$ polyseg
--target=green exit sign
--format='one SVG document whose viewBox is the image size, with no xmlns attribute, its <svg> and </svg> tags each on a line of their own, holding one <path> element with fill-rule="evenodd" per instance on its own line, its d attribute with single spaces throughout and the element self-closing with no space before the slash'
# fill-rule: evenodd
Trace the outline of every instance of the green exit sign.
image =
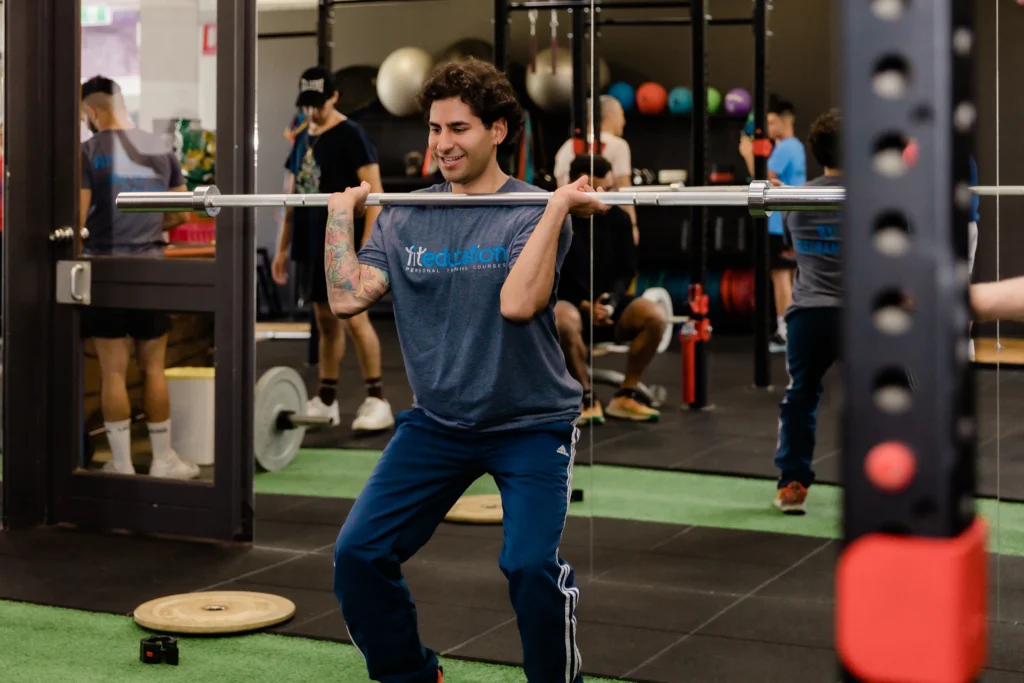
<svg viewBox="0 0 1024 683">
<path fill-rule="evenodd" d="M 113 12 L 108 6 L 102 5 L 83 5 L 81 9 L 81 24 L 83 27 L 96 26 L 106 26 L 112 24 L 113 20 Z"/>
</svg>

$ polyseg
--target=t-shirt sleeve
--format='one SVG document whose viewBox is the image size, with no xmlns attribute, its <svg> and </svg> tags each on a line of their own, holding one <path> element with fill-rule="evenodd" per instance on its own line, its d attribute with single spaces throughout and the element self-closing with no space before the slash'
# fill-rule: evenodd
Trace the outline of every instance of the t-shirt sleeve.
<svg viewBox="0 0 1024 683">
<path fill-rule="evenodd" d="M 510 245 L 508 257 L 508 270 L 511 271 L 527 242 L 542 218 L 543 211 L 530 215 L 530 219 L 515 237 Z M 559 283 L 559 275 L 572 241 L 572 223 L 571 216 L 567 216 L 560 231 L 556 255 L 554 291 L 557 291 Z"/>
<path fill-rule="evenodd" d="M 175 155 L 172 153 L 168 155 L 170 167 L 168 186 L 170 188 L 175 188 L 183 186 L 186 184 L 182 173 L 181 164 Z"/>
<path fill-rule="evenodd" d="M 539 223 L 543 216 L 543 211 L 529 212 L 523 219 L 523 224 L 515 235 L 509 247 L 508 260 L 508 266 L 509 272 L 513 268 L 518 258 L 536 227 Z"/>
<path fill-rule="evenodd" d="M 614 145 L 609 144 L 606 148 L 608 153 L 607 157 L 612 166 L 613 172 L 617 179 L 631 176 L 632 172 L 631 153 L 631 149 L 627 141 L 619 139 L 615 141 Z"/>
<path fill-rule="evenodd" d="M 350 152 L 350 156 L 356 169 L 369 165 L 379 163 L 379 156 L 376 148 L 366 131 L 361 128 L 357 128 L 357 134 L 354 139 Z"/>
<path fill-rule="evenodd" d="M 92 190 L 91 165 L 88 156 L 83 148 L 81 151 L 81 189 Z"/>
<path fill-rule="evenodd" d="M 768 170 L 775 173 L 781 179 L 792 162 L 792 154 L 788 145 L 781 144 L 777 144 L 768 159 Z"/>
<path fill-rule="evenodd" d="M 359 263 L 374 267 L 390 274 L 386 251 L 385 232 L 389 230 L 391 218 L 391 209 L 385 208 L 379 215 L 371 231 L 370 236 L 365 244 L 358 252 Z"/>
</svg>

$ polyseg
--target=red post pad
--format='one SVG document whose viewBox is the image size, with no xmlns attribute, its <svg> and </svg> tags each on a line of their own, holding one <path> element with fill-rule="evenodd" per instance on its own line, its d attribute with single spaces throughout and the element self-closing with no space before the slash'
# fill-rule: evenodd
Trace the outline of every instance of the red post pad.
<svg viewBox="0 0 1024 683">
<path fill-rule="evenodd" d="M 960 537 L 948 539 L 871 534 L 854 541 L 841 556 L 837 568 L 836 642 L 839 655 L 847 670 L 866 683 L 968 683 L 977 679 L 986 659 L 988 634 L 987 601 L 988 558 L 986 552 L 987 524 L 979 517 Z"/>
</svg>

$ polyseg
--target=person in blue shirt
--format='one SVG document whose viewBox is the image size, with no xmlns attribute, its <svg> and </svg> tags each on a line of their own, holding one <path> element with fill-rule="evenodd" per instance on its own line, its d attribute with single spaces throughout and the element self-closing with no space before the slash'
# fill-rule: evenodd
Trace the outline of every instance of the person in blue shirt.
<svg viewBox="0 0 1024 683">
<path fill-rule="evenodd" d="M 807 181 L 805 147 L 795 134 L 795 108 L 791 102 L 772 98 L 767 117 L 768 135 L 774 142 L 774 147 L 768 160 L 768 179 L 776 179 L 786 186 L 804 185 Z M 785 352 L 787 338 L 785 314 L 791 303 L 795 257 L 791 246 L 787 245 L 784 238 L 782 213 L 776 212 L 769 217 L 768 224 L 771 274 L 777 317 L 777 330 L 770 343 L 772 353 Z M 750 176 L 754 175 L 753 138 L 743 134 L 740 145 L 740 154 L 744 157 Z"/>
</svg>

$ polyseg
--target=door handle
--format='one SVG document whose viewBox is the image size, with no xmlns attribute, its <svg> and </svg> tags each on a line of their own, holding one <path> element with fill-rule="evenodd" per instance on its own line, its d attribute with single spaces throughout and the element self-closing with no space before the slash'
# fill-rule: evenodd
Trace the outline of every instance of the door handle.
<svg viewBox="0 0 1024 683">
<path fill-rule="evenodd" d="M 86 297 L 83 294 L 79 292 L 79 278 L 84 272 L 85 266 L 80 263 L 73 265 L 70 270 L 70 296 L 75 302 L 82 303 Z"/>
</svg>

